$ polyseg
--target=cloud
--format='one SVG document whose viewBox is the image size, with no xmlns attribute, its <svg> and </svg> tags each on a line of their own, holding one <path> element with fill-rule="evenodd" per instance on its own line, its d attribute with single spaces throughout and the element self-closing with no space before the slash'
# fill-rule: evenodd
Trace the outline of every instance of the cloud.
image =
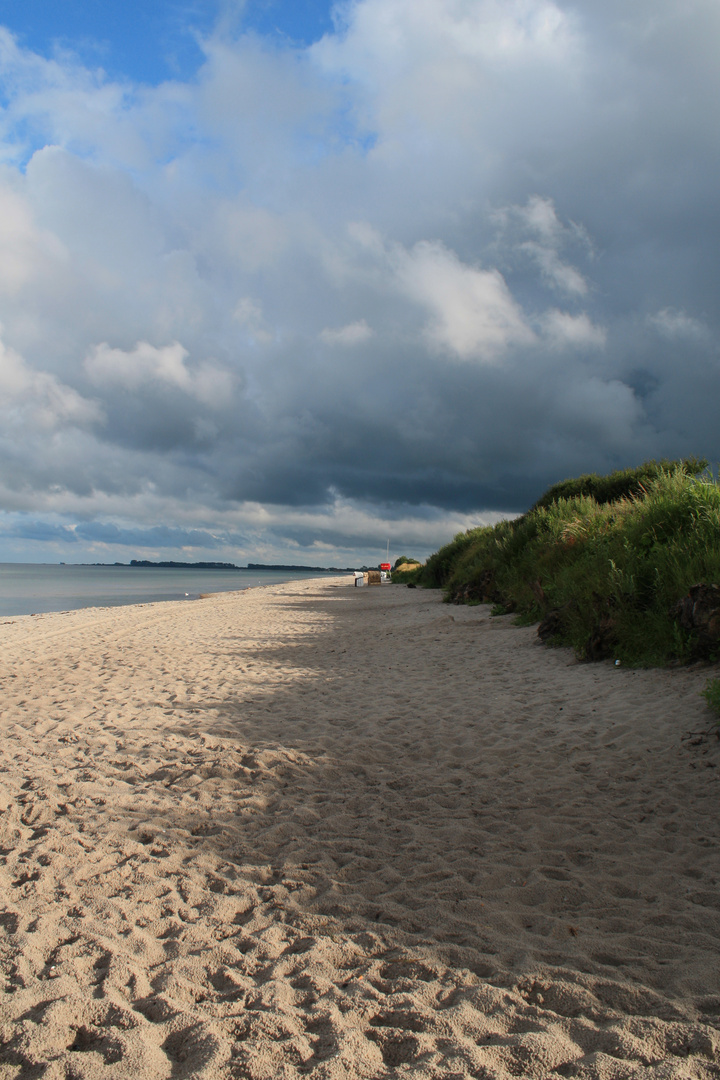
<svg viewBox="0 0 720 1080">
<path fill-rule="evenodd" d="M 606 333 L 603 328 L 594 325 L 585 313 L 575 315 L 555 309 L 551 309 L 542 316 L 542 326 L 544 333 L 552 344 L 559 347 L 602 349 L 606 342 Z"/>
<path fill-rule="evenodd" d="M 424 331 L 430 342 L 441 351 L 448 351 L 463 360 L 474 359 L 495 362 L 510 345 L 530 345 L 536 336 L 525 321 L 520 307 L 513 299 L 501 274 L 495 269 L 487 270 L 465 265 L 440 242 L 420 241 L 410 252 L 398 248 L 394 260 L 398 284 L 407 296 L 427 309 L 431 316 Z"/>
<path fill-rule="evenodd" d="M 692 341 L 705 342 L 711 340 L 712 336 L 710 329 L 702 320 L 688 315 L 683 311 L 666 308 L 654 314 L 647 317 L 647 323 L 667 339 L 688 339 Z"/>
<path fill-rule="evenodd" d="M 644 417 L 642 407 L 631 388 L 618 380 L 603 381 L 595 376 L 587 380 L 577 379 L 570 383 L 562 407 L 565 412 L 568 426 L 574 425 L 578 436 L 586 440 L 610 441 L 618 447 L 632 446 L 638 426 Z"/>
<path fill-rule="evenodd" d="M 3 397 L 4 425 L 4 434 L 51 433 L 68 427 L 87 428 L 102 423 L 104 416 L 97 402 L 85 398 L 51 374 L 32 370 L 18 353 L 7 347 L 0 340 L 0 391 Z"/>
<path fill-rule="evenodd" d="M 114 523 L 102 522 L 89 522 L 76 525 L 73 530 L 76 540 L 108 545 L 147 549 L 199 549 L 206 550 L 216 548 L 223 542 L 221 538 L 205 530 L 191 530 L 162 526 L 157 526 L 145 529 L 121 527 Z"/>
<path fill-rule="evenodd" d="M 364 319 L 359 320 L 337 329 L 327 327 L 320 331 L 319 338 L 326 344 L 333 346 L 344 346 L 351 347 L 366 341 L 373 336 L 373 331 Z"/>
<path fill-rule="evenodd" d="M 64 263 L 68 257 L 62 245 L 55 236 L 38 228 L 27 203 L 12 186 L 12 175 L 5 174 L 5 184 L 0 178 L 0 291 L 11 298 L 34 276 L 42 272 L 44 266 L 47 262 Z"/>
<path fill-rule="evenodd" d="M 136 390 L 144 383 L 154 379 L 174 385 L 186 391 L 191 387 L 191 376 L 185 365 L 188 352 L 177 342 L 159 349 L 145 342 L 139 342 L 131 352 L 125 352 L 120 349 L 112 349 L 105 342 L 95 347 L 84 363 L 91 379 L 98 384 L 113 384 Z"/>
<path fill-rule="evenodd" d="M 533 257 L 539 266 L 546 281 L 559 290 L 570 295 L 585 296 L 588 291 L 587 281 L 576 268 L 560 260 L 556 252 L 549 248 L 527 240 L 522 246 L 523 250 Z"/>
<path fill-rule="evenodd" d="M 23 540 L 46 542 L 51 541 L 59 542 L 64 545 L 77 543 L 78 539 L 75 528 L 69 525 L 45 521 L 39 521 L 22 518 L 0 528 L 5 537 Z"/>
<path fill-rule="evenodd" d="M 195 371 L 191 371 L 186 364 L 189 353 L 180 343 L 174 342 L 166 346 L 156 347 L 146 342 L 138 342 L 133 350 L 125 351 L 102 343 L 93 347 L 84 364 L 91 381 L 97 386 L 110 388 L 117 387 L 130 391 L 138 391 L 146 385 L 154 382 L 176 388 L 209 406 L 224 407 L 234 390 L 231 374 L 209 363 L 200 364 Z"/>
<path fill-rule="evenodd" d="M 584 229 L 574 223 L 567 226 L 560 222 L 552 199 L 533 194 L 524 206 L 510 206 L 502 208 L 493 214 L 493 219 L 501 231 L 505 243 L 510 242 L 516 252 L 529 258 L 540 270 L 543 280 L 552 288 L 573 297 L 585 297 L 589 290 L 588 281 L 578 269 L 560 257 L 560 251 L 567 246 L 581 246 L 592 251 L 590 242 Z"/>
<path fill-rule="evenodd" d="M 32 522 L 34 540 L 6 533 L 13 559 L 47 544 L 128 554 L 160 545 L 168 558 L 185 546 L 230 561 L 292 561 L 299 551 L 325 551 L 336 564 L 384 547 L 388 531 L 406 554 L 422 554 L 474 522 L 525 509 L 557 477 L 627 465 L 651 456 L 720 455 L 714 404 L 720 393 L 715 113 L 720 112 L 717 62 L 711 46 L 720 28 L 717 4 L 702 0 L 687 8 L 664 0 L 628 6 L 536 0 L 355 0 L 336 9 L 336 29 L 310 47 L 284 44 L 220 24 L 199 41 L 203 59 L 194 77 L 149 87 L 88 70 L 74 56 L 39 57 L 0 30 L 0 392 L 0 513 Z"/>
</svg>

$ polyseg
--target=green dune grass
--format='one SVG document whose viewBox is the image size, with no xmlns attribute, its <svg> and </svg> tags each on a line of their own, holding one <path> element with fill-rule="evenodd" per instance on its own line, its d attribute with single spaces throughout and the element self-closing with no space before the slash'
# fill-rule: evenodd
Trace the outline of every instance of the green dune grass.
<svg viewBox="0 0 720 1080">
<path fill-rule="evenodd" d="M 686 462 L 654 462 L 605 477 L 583 477 L 554 486 L 523 517 L 459 534 L 411 576 L 419 585 L 446 589 L 446 599 L 456 602 L 492 602 L 496 612 L 516 612 L 518 621 L 528 624 L 544 619 L 543 634 L 550 642 L 572 646 L 581 658 L 596 659 L 609 656 L 634 666 L 651 666 L 692 659 L 699 654 L 691 633 L 682 630 L 669 612 L 694 583 L 720 584 L 720 486 L 705 470 L 708 463 L 694 459 Z"/>
</svg>

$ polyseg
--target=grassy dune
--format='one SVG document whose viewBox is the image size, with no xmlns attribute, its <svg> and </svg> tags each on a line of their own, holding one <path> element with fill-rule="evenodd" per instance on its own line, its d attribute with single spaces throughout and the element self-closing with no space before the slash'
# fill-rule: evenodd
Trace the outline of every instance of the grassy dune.
<svg viewBox="0 0 720 1080">
<path fill-rule="evenodd" d="M 579 656 L 589 659 L 612 657 L 636 666 L 651 666 L 693 659 L 698 653 L 698 642 L 671 616 L 671 608 L 697 583 L 720 584 L 720 486 L 705 470 L 707 462 L 694 460 L 685 462 L 649 462 L 637 469 L 602 477 L 590 476 L 564 482 L 550 489 L 529 512 L 515 520 L 462 533 L 403 580 L 446 590 L 447 599 L 456 602 L 492 602 L 497 613 L 515 612 L 522 623 L 542 622 L 542 635 L 551 642 L 573 646 Z"/>
</svg>

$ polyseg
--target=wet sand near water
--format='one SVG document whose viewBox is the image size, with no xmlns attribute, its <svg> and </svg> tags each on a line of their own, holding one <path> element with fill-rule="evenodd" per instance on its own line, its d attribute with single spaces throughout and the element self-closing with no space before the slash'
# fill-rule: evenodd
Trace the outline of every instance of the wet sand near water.
<svg viewBox="0 0 720 1080">
<path fill-rule="evenodd" d="M 342 578 L 288 583 L 181 604 L 156 604 L 0 619 L 0 974 L 0 1078 L 169 1078 L 361 1078 L 720 1077 L 720 746 L 700 693 L 709 670 L 632 671 L 606 664 L 578 664 L 569 650 L 543 648 L 533 630 L 489 615 L 489 608 L 444 606 L 440 593 L 392 586 L 357 590 Z"/>
</svg>

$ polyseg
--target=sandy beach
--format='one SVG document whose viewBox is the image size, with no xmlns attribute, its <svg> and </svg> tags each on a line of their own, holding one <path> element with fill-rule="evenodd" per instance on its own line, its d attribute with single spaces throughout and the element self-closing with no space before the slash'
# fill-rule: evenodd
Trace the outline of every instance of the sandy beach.
<svg viewBox="0 0 720 1080">
<path fill-rule="evenodd" d="M 440 593 L 396 587 L 353 590 L 347 577 L 265 587 L 198 600 L 0 619 L 0 961 L 4 987 L 0 1018 L 0 1079 L 195 1078 L 438 1078 L 574 1077 L 599 1079 L 720 1077 L 720 744 L 700 694 L 708 669 L 641 671 L 577 662 L 570 650 L 543 647 L 534 628 L 517 628 L 510 617 L 490 618 L 488 606 L 444 606 Z"/>
</svg>

